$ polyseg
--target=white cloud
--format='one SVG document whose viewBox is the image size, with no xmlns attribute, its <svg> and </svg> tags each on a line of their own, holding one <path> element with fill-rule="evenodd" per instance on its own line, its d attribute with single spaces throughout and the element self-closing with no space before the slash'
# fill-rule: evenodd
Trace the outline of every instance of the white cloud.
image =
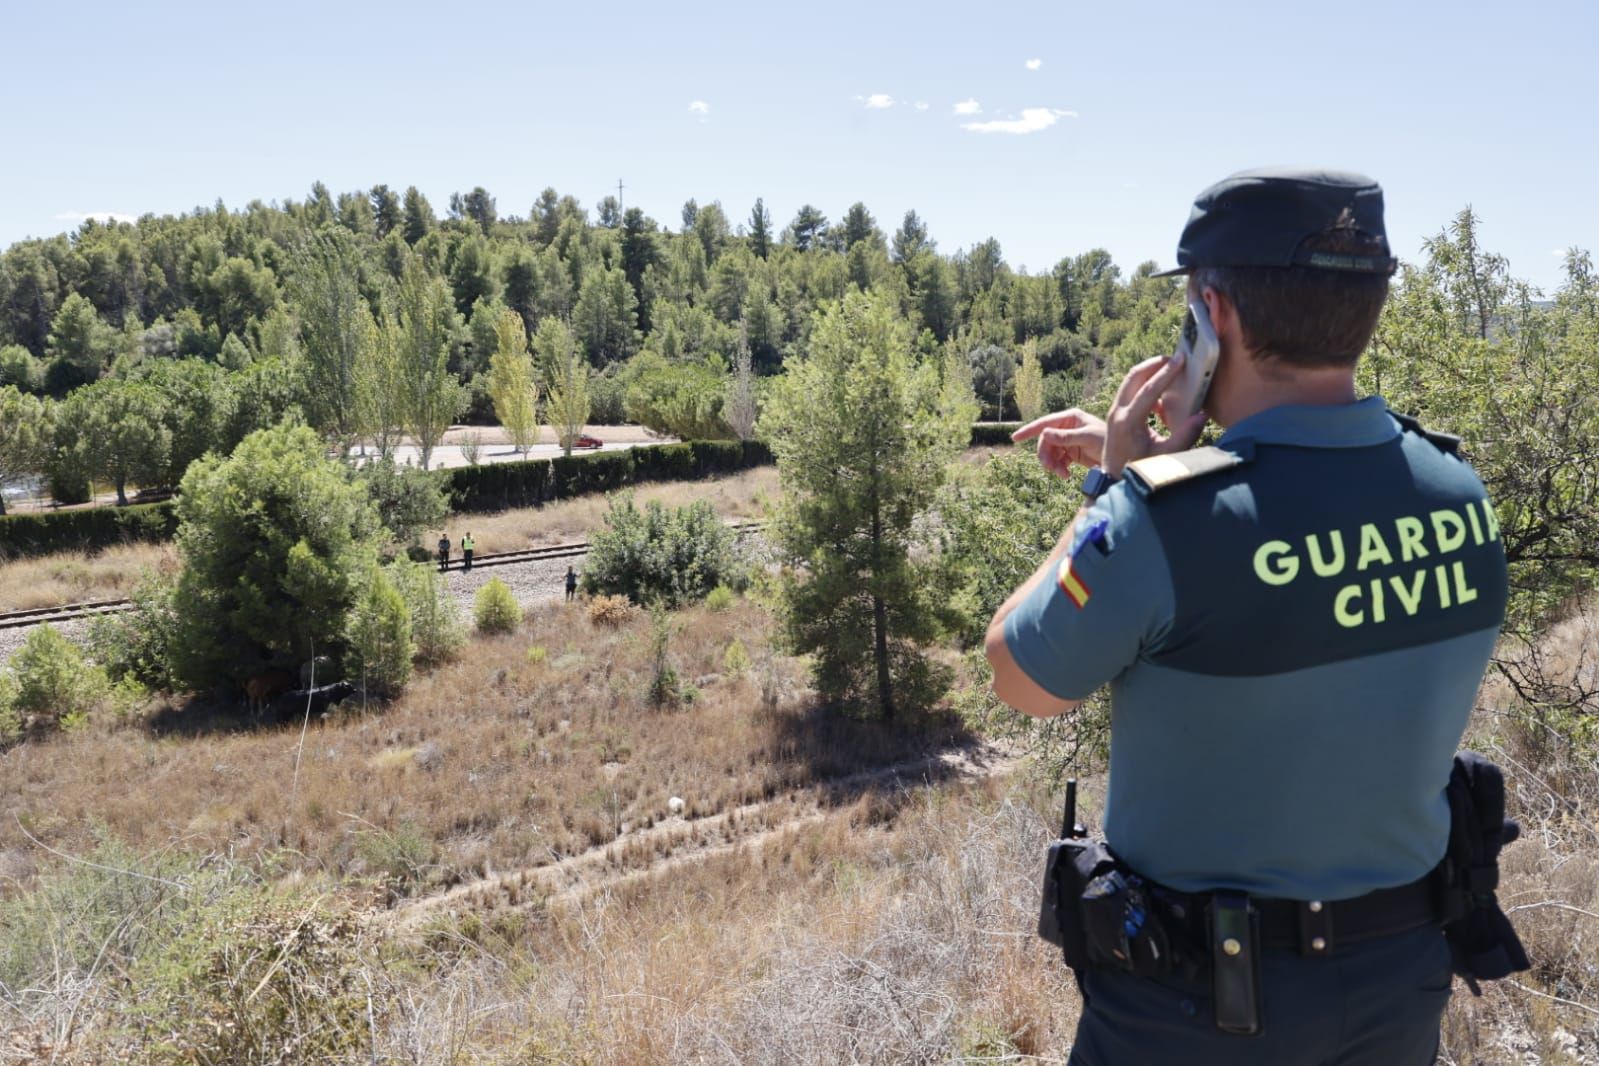
<svg viewBox="0 0 1599 1066">
<path fill-rule="evenodd" d="M 1026 69 L 1030 71 L 1037 71 L 1042 67 L 1043 63 L 1042 59 L 1038 58 L 1032 58 L 1025 61 Z"/>
<path fill-rule="evenodd" d="M 708 115 L 710 111 L 710 106 L 706 101 L 700 100 L 695 100 L 689 103 L 688 108 L 690 112 L 703 116 Z"/>
<path fill-rule="evenodd" d="M 917 111 L 926 111 L 930 108 L 930 104 L 926 101 L 918 101 L 913 105 Z"/>
<path fill-rule="evenodd" d="M 891 108 L 896 102 L 893 97 L 885 93 L 876 93 L 863 98 L 858 97 L 867 109 L 884 109 Z"/>
<path fill-rule="evenodd" d="M 1550 254 L 1557 258 L 1563 258 L 1566 254 L 1566 250 L 1557 248 L 1551 250 Z"/>
<path fill-rule="evenodd" d="M 1054 125 L 1063 117 L 1076 117 L 1076 112 L 1045 107 L 1023 108 L 1019 118 L 980 122 L 964 123 L 961 128 L 972 132 L 985 134 L 989 133 L 1028 134 L 1046 129 Z"/>
<path fill-rule="evenodd" d="M 973 115 L 981 113 L 981 105 L 973 98 L 969 98 L 955 104 L 952 112 L 957 115 Z"/>
<path fill-rule="evenodd" d="M 132 223 L 137 220 L 137 216 L 124 213 L 104 211 L 90 212 L 83 212 L 69 211 L 56 214 L 55 218 L 60 221 L 79 222 L 94 219 L 105 222 L 121 222 Z"/>
</svg>

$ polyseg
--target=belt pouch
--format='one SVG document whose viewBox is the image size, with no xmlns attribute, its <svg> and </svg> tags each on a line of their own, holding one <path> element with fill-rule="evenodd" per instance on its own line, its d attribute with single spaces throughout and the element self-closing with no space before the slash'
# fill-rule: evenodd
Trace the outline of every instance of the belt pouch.
<svg viewBox="0 0 1599 1066">
<path fill-rule="evenodd" d="M 1084 838 L 1059 839 L 1049 847 L 1044 880 L 1038 931 L 1042 938 L 1061 947 L 1065 963 L 1074 970 L 1084 970 L 1089 960 L 1081 904 L 1082 891 L 1091 879 L 1114 867 L 1114 858 L 1103 843 Z"/>
<path fill-rule="evenodd" d="M 1213 991 L 1216 1026 L 1223 1032 L 1247 1036 L 1258 1035 L 1263 1029 L 1261 1004 L 1259 916 L 1244 894 L 1218 892 L 1213 894 L 1210 909 L 1210 953 L 1212 961 Z"/>
</svg>

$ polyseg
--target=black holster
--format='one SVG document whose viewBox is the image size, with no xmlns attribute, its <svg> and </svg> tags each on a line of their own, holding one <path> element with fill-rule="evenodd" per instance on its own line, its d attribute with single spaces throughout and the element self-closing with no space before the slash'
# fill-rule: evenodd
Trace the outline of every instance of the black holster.
<svg viewBox="0 0 1599 1066">
<path fill-rule="evenodd" d="M 1181 963 L 1153 887 L 1123 864 L 1103 842 L 1082 838 L 1066 838 L 1051 844 L 1046 864 L 1038 932 L 1042 938 L 1060 947 L 1066 964 L 1077 972 L 1090 967 L 1123 971 L 1140 977 L 1158 976 L 1174 972 Z"/>
</svg>

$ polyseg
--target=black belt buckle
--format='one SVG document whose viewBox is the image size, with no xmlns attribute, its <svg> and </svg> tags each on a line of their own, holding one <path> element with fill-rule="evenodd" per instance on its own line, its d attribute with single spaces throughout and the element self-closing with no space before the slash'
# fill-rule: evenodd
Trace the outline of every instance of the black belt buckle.
<svg viewBox="0 0 1599 1066">
<path fill-rule="evenodd" d="M 1217 1028 L 1224 1032 L 1246 1036 L 1259 1035 L 1263 1030 L 1261 1000 L 1259 915 L 1245 894 L 1218 892 L 1212 895 L 1210 906 L 1210 951 L 1212 962 L 1212 988 Z"/>
</svg>

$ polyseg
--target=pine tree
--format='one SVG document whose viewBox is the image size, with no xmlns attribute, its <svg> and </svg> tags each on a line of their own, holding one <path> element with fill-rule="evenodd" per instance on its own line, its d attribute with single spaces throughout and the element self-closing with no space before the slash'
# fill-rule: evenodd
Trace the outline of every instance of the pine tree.
<svg viewBox="0 0 1599 1066">
<path fill-rule="evenodd" d="M 814 655 L 814 680 L 824 698 L 846 705 L 872 707 L 883 717 L 931 702 L 947 681 L 918 649 L 937 638 L 953 617 L 932 591 L 930 573 L 910 557 L 913 523 L 931 504 L 949 464 L 965 445 L 974 406 L 944 386 L 937 366 L 914 359 L 909 329 L 885 295 L 852 292 L 839 304 L 816 315 L 809 351 L 776 384 L 759 426 L 777 457 L 784 496 L 774 535 L 786 559 L 783 593 L 786 630 L 796 652 Z"/>
<path fill-rule="evenodd" d="M 518 450 L 524 453 L 536 442 L 538 429 L 537 412 L 538 390 L 522 317 L 514 310 L 506 307 L 495 319 L 496 348 L 491 360 L 489 375 L 489 389 L 497 417 L 512 439 Z"/>
<path fill-rule="evenodd" d="M 751 214 L 750 229 L 751 248 L 755 255 L 763 260 L 768 257 L 771 243 L 771 217 L 762 198 L 757 198 Z"/>
<path fill-rule="evenodd" d="M 728 394 L 725 405 L 726 422 L 739 440 L 750 440 L 754 435 L 757 413 L 752 357 L 749 343 L 747 322 L 741 321 L 738 345 L 735 350 L 733 373 L 728 386 Z"/>
</svg>

